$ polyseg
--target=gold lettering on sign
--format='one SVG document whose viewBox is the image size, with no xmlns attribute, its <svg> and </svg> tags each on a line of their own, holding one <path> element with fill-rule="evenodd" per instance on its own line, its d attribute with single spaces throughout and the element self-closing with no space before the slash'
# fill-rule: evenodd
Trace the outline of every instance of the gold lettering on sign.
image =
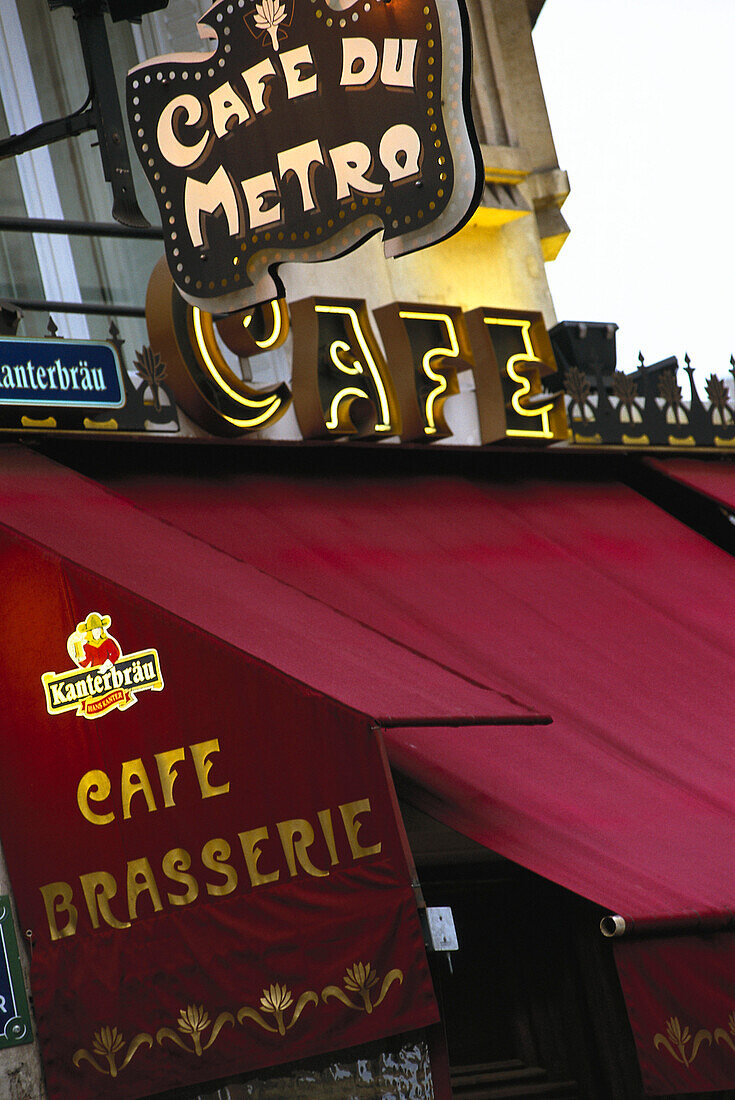
<svg viewBox="0 0 735 1100">
<path fill-rule="evenodd" d="M 244 358 L 250 358 L 282 346 L 288 335 L 290 327 L 288 310 L 284 299 L 275 299 L 263 305 L 215 319 L 215 325 L 218 335 L 231 351 Z"/>
<path fill-rule="evenodd" d="M 59 881 L 51 883 L 40 888 L 45 908 L 51 939 L 53 941 L 74 935 L 77 929 L 78 911 L 72 901 L 73 897 L 73 889 L 68 883 Z M 60 929 L 57 917 L 66 916 L 66 923 Z"/>
<path fill-rule="evenodd" d="M 130 927 L 130 923 L 119 921 L 113 914 L 109 902 L 116 897 L 118 888 L 116 881 L 112 874 L 103 871 L 80 875 L 80 883 L 93 929 L 98 929 L 100 925 L 100 916 L 107 925 L 113 928 L 122 929 Z"/>
<path fill-rule="evenodd" d="M 86 914 L 85 932 L 106 926 L 115 929 L 129 929 L 131 922 L 169 906 L 182 907 L 193 903 L 205 889 L 211 897 L 226 897 L 239 889 L 260 887 L 298 876 L 327 877 L 335 866 L 382 853 L 382 841 L 375 837 L 374 825 L 369 820 L 372 811 L 371 800 L 367 797 L 315 812 L 311 818 L 295 817 L 237 832 L 241 855 L 235 855 L 229 839 L 215 836 L 203 844 L 197 858 L 184 847 L 173 847 L 160 859 L 160 867 L 144 855 L 131 860 L 115 874 L 105 869 L 79 875 L 78 886 L 58 880 L 40 887 L 51 941 L 76 935 L 81 915 Z M 202 797 L 223 793 L 222 787 L 211 786 L 206 765 L 219 747 L 216 738 L 193 747 L 199 760 Z M 90 793 L 94 790 L 101 802 L 108 796 L 106 783 L 90 771 L 80 784 L 80 791 Z M 178 749 L 156 755 L 164 760 L 163 776 L 170 777 L 168 763 L 183 761 Z M 96 825 L 95 817 L 83 792 L 78 802 L 86 819 Z M 126 905 L 128 920 L 121 919 L 112 906 Z M 129 771 L 140 780 L 140 760 L 134 760 Z M 117 903 L 118 883 L 123 884 L 123 901 Z M 363 842 L 361 830 L 366 829 L 371 843 Z"/>
<path fill-rule="evenodd" d="M 147 893 L 150 899 L 154 912 L 160 911 L 163 907 L 157 885 L 148 859 L 144 857 L 136 860 L 129 861 L 127 865 L 127 896 L 129 916 L 132 921 L 138 917 L 137 907 L 138 900 L 142 894 Z"/>
<path fill-rule="evenodd" d="M 314 843 L 315 835 L 313 827 L 305 819 L 294 819 L 276 823 L 291 877 L 295 877 L 298 873 L 297 862 L 310 875 L 317 877 L 324 877 L 329 873 L 316 867 L 307 854 L 307 849 Z"/>
<path fill-rule="evenodd" d="M 189 746 L 203 799 L 228 793 L 230 789 L 229 781 L 219 786 L 213 786 L 209 781 L 209 776 L 213 763 L 210 758 L 213 754 L 221 752 L 218 739 L 213 739 L 206 742 L 196 744 Z"/>
<path fill-rule="evenodd" d="M 280 876 L 280 871 L 276 870 L 269 873 L 261 872 L 258 866 L 262 854 L 261 844 L 269 839 L 267 826 L 256 829 L 238 833 L 250 880 L 252 886 L 257 886 L 277 881 Z"/>
<path fill-rule="evenodd" d="M 368 344 L 355 309 L 349 305 L 317 304 L 315 310 L 317 314 L 336 314 L 344 318 L 352 332 L 362 355 L 358 359 L 351 350 L 351 342 L 336 338 L 329 347 L 329 358 L 335 369 L 355 379 L 370 373 L 378 398 L 379 414 L 374 432 L 391 432 L 392 426 L 388 395 L 385 384 Z M 347 420 L 341 413 L 343 403 L 350 404 L 350 398 L 361 397 L 370 400 L 370 395 L 366 389 L 354 383 L 337 392 L 331 401 L 326 425 L 328 429 L 345 430 Z"/>
<path fill-rule="evenodd" d="M 185 760 L 185 751 L 183 747 L 156 754 L 155 758 L 158 769 L 160 785 L 164 800 L 164 807 L 171 807 L 175 805 L 173 794 L 174 783 L 178 775 L 175 765 Z"/>
<path fill-rule="evenodd" d="M 330 861 L 332 866 L 336 865 L 339 861 L 335 841 L 331 812 L 328 808 L 318 812 L 318 819 L 330 857 Z"/>
<path fill-rule="evenodd" d="M 186 886 L 186 892 L 182 894 L 167 893 L 167 899 L 172 906 L 182 906 L 187 905 L 195 901 L 199 893 L 199 887 L 197 881 L 193 875 L 187 873 L 191 867 L 192 859 L 188 851 L 183 848 L 174 848 L 166 853 L 162 861 L 162 870 L 164 875 L 173 882 Z"/>
<path fill-rule="evenodd" d="M 141 758 L 124 762 L 122 766 L 121 781 L 121 793 L 123 812 L 123 818 L 128 819 L 131 815 L 131 804 L 133 797 L 137 794 L 142 794 L 144 798 L 149 812 L 155 812 L 157 808 L 151 784 Z"/>
<path fill-rule="evenodd" d="M 444 327 L 447 335 L 446 346 L 432 346 L 424 351 L 421 362 L 421 369 L 425 377 L 429 379 L 428 393 L 423 395 L 423 411 L 425 420 L 424 433 L 428 435 L 436 434 L 441 429 L 442 434 L 451 434 L 443 418 L 443 406 L 447 396 L 460 391 L 456 379 L 456 370 L 452 367 L 447 368 L 445 362 L 448 358 L 458 359 L 460 355 L 458 338 L 453 320 L 448 314 L 411 310 L 399 310 L 399 317 L 405 321 L 433 322 Z"/>
<path fill-rule="evenodd" d="M 444 417 L 444 407 L 448 398 L 459 393 L 458 372 L 471 369 L 471 358 L 461 325 L 462 312 L 458 307 L 422 306 L 405 303 L 394 303 L 375 310 L 375 318 L 389 356 L 403 417 L 402 441 L 427 441 L 453 435 Z"/>
<path fill-rule="evenodd" d="M 202 850 L 201 859 L 204 867 L 217 873 L 223 877 L 224 883 L 206 883 L 207 892 L 213 896 L 227 896 L 237 888 L 238 880 L 237 872 L 227 861 L 231 854 L 231 845 L 223 838 L 216 838 L 205 844 Z"/>
<path fill-rule="evenodd" d="M 77 802 L 80 810 L 84 817 L 93 824 L 102 825 L 111 823 L 115 816 L 113 811 L 102 814 L 94 813 L 89 804 L 90 800 L 101 803 L 107 799 L 111 791 L 111 783 L 105 772 L 100 770 L 91 770 L 84 775 L 80 781 L 77 790 Z"/>
<path fill-rule="evenodd" d="M 358 841 L 358 834 L 363 822 L 357 821 L 357 817 L 371 812 L 370 800 L 366 798 L 357 801 L 340 805 L 339 809 L 343 820 L 348 841 L 354 859 L 362 858 L 369 855 L 380 853 L 383 845 L 379 842 L 364 848 Z"/>
<path fill-rule="evenodd" d="M 148 812 L 157 812 L 158 808 L 153 787 L 142 757 L 121 763 L 120 800 L 123 819 L 128 820 L 143 806 L 140 799 L 135 800 L 135 795 L 142 795 Z M 106 803 L 111 795 L 112 786 L 109 776 L 103 770 L 93 769 L 83 775 L 77 787 L 77 804 L 85 819 L 95 825 L 107 825 L 114 821 L 116 816 L 114 809 L 108 808 L 106 813 L 96 813 L 89 802 Z M 220 751 L 218 738 L 188 746 L 202 799 L 228 794 L 230 787 L 229 781 L 214 786 L 209 778 L 214 762 L 211 758 Z M 164 809 L 175 806 L 174 785 L 179 774 L 178 766 L 186 761 L 185 747 L 178 747 L 154 755 Z"/>
</svg>

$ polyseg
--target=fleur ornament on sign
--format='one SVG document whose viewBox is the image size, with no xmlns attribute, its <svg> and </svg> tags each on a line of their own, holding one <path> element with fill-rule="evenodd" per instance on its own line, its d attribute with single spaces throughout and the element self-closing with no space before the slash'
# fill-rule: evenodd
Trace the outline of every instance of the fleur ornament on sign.
<svg viewBox="0 0 735 1100">
<path fill-rule="evenodd" d="M 262 36 L 264 45 L 268 42 L 276 53 L 280 50 L 279 33 L 284 33 L 285 27 L 290 25 L 291 18 L 283 0 L 257 0 L 254 8 L 252 22 Z M 359 0 L 326 0 L 334 11 L 346 11 L 353 7 Z"/>
<path fill-rule="evenodd" d="M 728 1016 L 728 1030 L 718 1026 L 713 1032 L 703 1028 L 699 1029 L 693 1037 L 688 1025 L 682 1026 L 677 1016 L 672 1016 L 666 1022 L 666 1035 L 658 1032 L 654 1037 L 654 1046 L 657 1050 L 662 1047 L 678 1062 L 689 1069 L 696 1058 L 703 1043 L 711 1047 L 713 1038 L 717 1044 L 723 1043 L 735 1053 L 735 1010 Z"/>
<path fill-rule="evenodd" d="M 76 1068 L 80 1068 L 80 1063 L 86 1060 L 100 1073 L 114 1077 L 128 1065 L 140 1047 L 144 1045 L 149 1048 L 153 1046 L 153 1039 L 149 1034 L 143 1033 L 136 1035 L 127 1047 L 123 1037 L 116 1027 L 105 1026 L 93 1034 L 92 1054 L 85 1049 L 77 1050 L 74 1054 L 72 1060 Z M 106 1061 L 107 1065 L 101 1064 L 97 1061 L 97 1057 Z M 122 1060 L 118 1065 L 118 1057 L 122 1053 Z"/>
<path fill-rule="evenodd" d="M 200 1058 L 204 1050 L 210 1048 L 217 1038 L 223 1026 L 227 1023 L 234 1025 L 234 1018 L 230 1012 L 223 1012 L 218 1015 L 212 1026 L 209 1015 L 204 1009 L 202 1005 L 190 1005 L 181 1010 L 177 1023 L 178 1030 L 185 1036 L 190 1036 L 192 1044 L 191 1048 L 176 1032 L 166 1027 L 159 1029 L 156 1035 L 157 1042 L 162 1046 L 164 1038 L 172 1041 L 183 1050 L 194 1053 Z M 202 1035 L 211 1025 L 212 1031 L 206 1042 L 202 1043 Z"/>
<path fill-rule="evenodd" d="M 260 1002 L 263 1011 L 273 1015 L 276 1026 L 269 1024 L 258 1010 L 250 1006 L 244 1006 L 238 1011 L 237 1018 L 241 1025 L 246 1018 L 251 1019 L 266 1031 L 285 1035 L 286 1031 L 294 1026 L 306 1005 L 310 1003 L 318 1006 L 319 1000 L 317 993 L 310 990 L 301 994 L 296 1004 L 290 1022 L 286 1022 L 284 1013 L 293 1003 L 292 991 L 283 984 L 276 983 L 263 990 Z"/>
<path fill-rule="evenodd" d="M 275 982 L 262 990 L 259 1009 L 245 1004 L 235 1015 L 240 1025 L 249 1019 L 266 1031 L 283 1037 L 298 1021 L 307 1005 L 319 1006 L 320 998 L 314 990 L 303 991 L 295 1002 L 292 990 L 284 983 Z M 213 1022 L 202 1004 L 191 1004 L 180 1010 L 177 1025 L 178 1031 L 163 1026 L 156 1033 L 156 1041 L 161 1047 L 166 1039 L 186 1053 L 201 1057 L 216 1041 L 225 1024 L 235 1025 L 235 1016 L 229 1011 L 222 1011 Z M 328 985 L 322 990 L 321 999 L 325 1005 L 332 997 L 351 1009 L 370 1014 L 380 1005 L 394 982 L 403 983 L 404 973 L 398 968 L 391 969 L 383 979 L 377 999 L 372 1000 L 372 992 L 381 981 L 371 963 L 356 962 L 348 968 L 343 978 L 344 990 L 335 985 Z M 128 1046 L 117 1027 L 104 1026 L 93 1034 L 92 1052 L 85 1049 L 76 1050 L 72 1058 L 74 1066 L 80 1070 L 82 1061 L 87 1061 L 98 1073 L 115 1077 L 128 1065 L 141 1046 L 153 1048 L 153 1037 L 147 1033 L 139 1033 Z M 348 996 L 348 992 L 358 996 L 357 1004 Z M 272 1016 L 272 1024 L 265 1016 Z"/>
<path fill-rule="evenodd" d="M 689 1068 L 695 1059 L 702 1043 L 706 1041 L 709 1046 L 712 1041 L 712 1034 L 704 1029 L 699 1029 L 693 1039 L 688 1025 L 682 1028 L 678 1017 L 671 1016 L 666 1024 L 667 1036 L 657 1032 L 654 1038 L 654 1047 L 658 1050 L 662 1045 L 675 1060 Z M 686 1050 L 690 1043 L 692 1043 L 691 1051 Z"/>
<path fill-rule="evenodd" d="M 280 25 L 287 20 L 287 12 L 283 3 L 278 0 L 261 0 L 256 4 L 253 22 L 260 29 L 269 36 L 274 51 L 279 51 L 279 43 L 278 32 Z"/>
<path fill-rule="evenodd" d="M 373 1009 L 382 1003 L 391 985 L 397 980 L 401 985 L 403 981 L 403 973 L 398 969 L 394 969 L 388 972 L 384 979 L 377 999 L 373 1003 L 371 991 L 378 982 L 378 975 L 369 963 L 357 962 L 346 971 L 343 981 L 346 990 L 359 995 L 363 1004 L 354 1004 L 345 991 L 334 985 L 327 986 L 322 992 L 322 999 L 325 1003 L 331 998 L 336 998 L 348 1007 L 371 1014 Z"/>
<path fill-rule="evenodd" d="M 728 1026 L 729 1032 L 721 1027 L 714 1030 L 714 1038 L 716 1042 L 723 1042 L 731 1048 L 735 1053 L 735 1043 L 732 1038 L 735 1037 L 735 1011 L 730 1013 L 728 1020 Z"/>
</svg>

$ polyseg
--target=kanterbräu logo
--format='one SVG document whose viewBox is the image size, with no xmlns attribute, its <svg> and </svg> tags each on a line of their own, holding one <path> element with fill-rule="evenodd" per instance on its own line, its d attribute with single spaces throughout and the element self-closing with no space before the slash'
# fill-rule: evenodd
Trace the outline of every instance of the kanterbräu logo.
<svg viewBox="0 0 735 1100">
<path fill-rule="evenodd" d="M 77 716 L 89 719 L 98 718 L 116 709 L 122 711 L 126 710 L 137 702 L 136 693 L 148 689 L 161 691 L 164 687 L 157 650 L 153 649 L 124 654 L 118 641 L 109 631 L 112 617 L 91 611 L 67 639 L 67 651 L 76 668 L 62 673 L 44 672 L 41 677 L 49 714 L 56 715 L 75 709 Z"/>
<path fill-rule="evenodd" d="M 197 23 L 201 36 L 217 41 L 213 53 L 174 54 L 138 65 L 128 75 L 126 99 L 135 145 L 161 211 L 169 269 L 185 299 L 211 312 L 233 312 L 273 298 L 282 290 L 276 274 L 279 263 L 324 261 L 345 254 L 373 234 L 382 230 L 386 256 L 398 256 L 430 245 L 454 233 L 475 210 L 482 184 L 481 160 L 468 109 L 468 52 L 465 14 L 458 0 L 219 0 Z"/>
</svg>

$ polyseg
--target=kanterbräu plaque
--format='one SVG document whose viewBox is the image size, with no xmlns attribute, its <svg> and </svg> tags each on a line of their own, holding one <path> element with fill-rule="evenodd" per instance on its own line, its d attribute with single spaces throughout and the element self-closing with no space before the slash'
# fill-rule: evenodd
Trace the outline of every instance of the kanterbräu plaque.
<svg viewBox="0 0 735 1100">
<path fill-rule="evenodd" d="M 145 62 L 127 74 L 127 103 L 134 142 L 161 211 L 169 270 L 185 299 L 210 312 L 233 312 L 273 298 L 282 290 L 276 271 L 280 263 L 325 261 L 345 254 L 382 229 L 386 256 L 395 257 L 446 239 L 466 222 L 479 200 L 482 182 L 481 160 L 469 109 L 469 36 L 461 0 L 218 0 L 198 22 L 200 36 L 216 40 L 214 52 L 170 55 Z"/>
</svg>

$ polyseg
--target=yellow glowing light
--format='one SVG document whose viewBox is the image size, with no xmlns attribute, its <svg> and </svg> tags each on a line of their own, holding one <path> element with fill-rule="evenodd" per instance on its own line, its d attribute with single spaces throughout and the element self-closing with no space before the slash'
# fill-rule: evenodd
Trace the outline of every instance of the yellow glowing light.
<svg viewBox="0 0 735 1100">
<path fill-rule="evenodd" d="M 316 313 L 335 314 L 344 316 L 349 319 L 354 336 L 362 355 L 362 361 L 357 360 L 350 366 L 338 358 L 339 351 L 350 351 L 350 345 L 344 341 L 338 340 L 333 341 L 329 352 L 331 360 L 340 372 L 353 375 L 365 374 L 365 366 L 373 380 L 379 401 L 381 419 L 374 427 L 374 432 L 389 432 L 393 430 L 391 419 L 389 401 L 384 382 L 377 364 L 370 350 L 357 313 L 354 308 L 346 305 L 329 304 L 315 304 Z M 366 391 L 355 387 L 347 387 L 335 395 L 330 406 L 330 415 L 326 425 L 330 429 L 336 428 L 338 424 L 337 410 L 341 401 L 349 397 L 370 397 Z"/>
<path fill-rule="evenodd" d="M 459 343 L 452 318 L 448 314 L 417 311 L 400 311 L 399 316 L 403 319 L 409 319 L 435 321 L 445 325 L 450 347 L 435 347 L 430 349 L 424 354 L 422 362 L 422 369 L 426 376 L 437 383 L 427 396 L 425 403 L 425 416 L 427 423 L 424 429 L 426 434 L 436 434 L 437 429 L 434 413 L 434 406 L 437 400 L 447 389 L 447 379 L 443 376 L 434 372 L 431 367 L 432 360 L 440 356 L 447 356 L 457 359 L 460 355 Z"/>
<path fill-rule="evenodd" d="M 336 429 L 339 425 L 338 411 L 341 401 L 346 398 L 351 396 L 356 397 L 366 397 L 365 391 L 361 389 L 352 387 L 347 387 L 339 392 L 333 399 L 330 408 L 329 418 L 325 422 L 327 427 L 331 429 Z"/>
<path fill-rule="evenodd" d="M 278 395 L 269 395 L 260 399 L 246 396 L 233 388 L 227 381 L 221 371 L 227 367 L 217 348 L 214 333 L 212 315 L 204 312 L 194 305 L 191 312 L 195 340 L 201 363 L 219 387 L 238 404 L 244 408 L 252 410 L 255 415 L 242 419 L 230 417 L 221 412 L 222 417 L 234 426 L 251 429 L 263 425 L 277 414 L 283 402 Z M 220 362 L 216 365 L 212 352 Z"/>
<path fill-rule="evenodd" d="M 265 339 L 261 341 L 257 340 L 254 341 L 259 348 L 266 350 L 276 344 L 281 334 L 283 326 L 283 315 L 279 299 L 274 299 L 269 302 L 273 315 L 272 330 L 270 335 Z M 244 328 L 248 329 L 252 321 L 253 314 L 251 312 L 244 317 L 242 323 Z"/>
<path fill-rule="evenodd" d="M 498 318 L 484 317 L 485 325 L 501 325 L 505 327 L 516 327 L 520 330 L 525 352 L 510 357 L 505 365 L 508 375 L 518 386 L 511 398 L 512 407 L 521 416 L 529 418 L 541 417 L 541 430 L 506 429 L 506 436 L 554 438 L 554 432 L 550 429 L 549 416 L 554 408 L 554 401 L 534 409 L 525 408 L 521 402 L 532 392 L 532 382 L 524 375 L 516 372 L 516 364 L 529 363 L 536 367 L 543 364 L 535 353 L 530 335 L 531 323 L 530 319 Z"/>
<path fill-rule="evenodd" d="M 350 345 L 345 341 L 337 339 L 333 341 L 330 347 L 329 352 L 330 359 L 337 369 L 348 374 L 364 374 L 364 369 L 362 364 L 359 360 L 355 359 L 353 364 L 351 365 L 339 358 L 340 353 L 351 352 Z"/>
</svg>

